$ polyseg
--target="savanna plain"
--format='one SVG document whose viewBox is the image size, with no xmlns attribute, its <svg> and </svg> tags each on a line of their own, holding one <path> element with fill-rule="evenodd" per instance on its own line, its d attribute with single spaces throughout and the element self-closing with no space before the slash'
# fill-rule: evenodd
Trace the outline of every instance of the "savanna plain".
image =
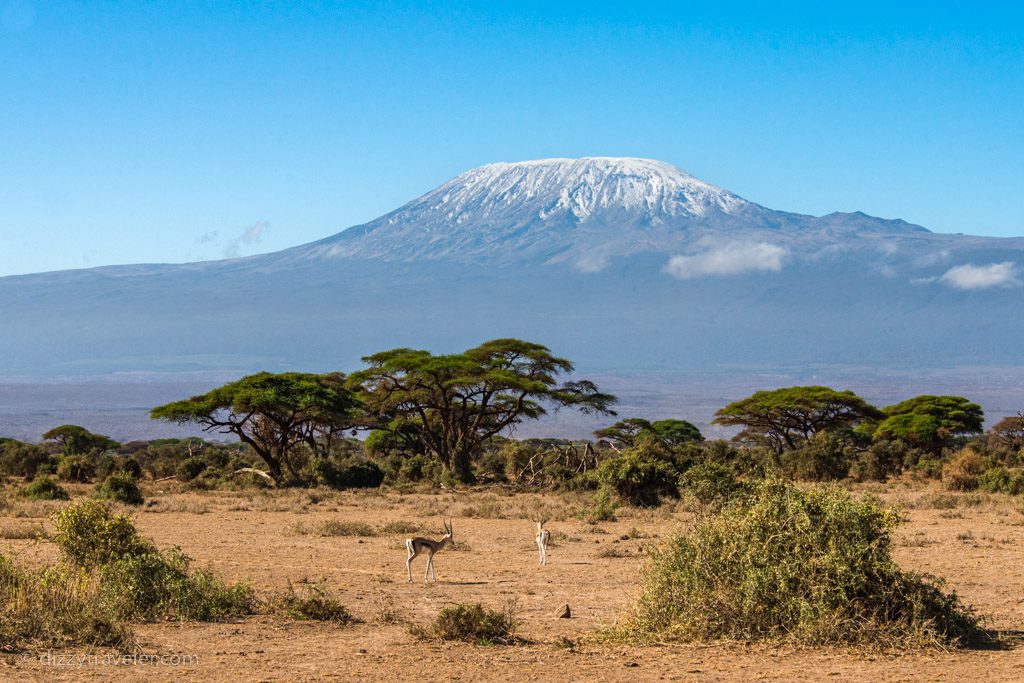
<svg viewBox="0 0 1024 683">
<path fill-rule="evenodd" d="M 351 621 L 306 621 L 268 613 L 208 623 L 164 620 L 135 625 L 136 659 L 125 660 L 103 648 L 30 650 L 5 655 L 0 674 L 4 680 L 405 680 L 424 678 L 440 680 L 953 680 L 982 677 L 990 681 L 1024 680 L 1024 563 L 1024 503 L 1006 494 L 948 492 L 934 483 L 904 479 L 881 484 L 852 484 L 852 492 L 902 509 L 903 521 L 893 535 L 893 556 L 902 568 L 939 576 L 1000 635 L 998 643 L 978 648 L 894 650 L 868 647 L 817 647 L 729 642 L 631 644 L 605 635 L 636 602 L 647 554 L 675 531 L 692 524 L 699 511 L 685 499 L 651 509 L 622 507 L 602 522 L 584 514 L 590 499 L 574 493 L 514 493 L 506 489 L 340 491 L 315 489 L 192 491 L 172 480 L 144 484 L 145 506 L 125 509 L 141 534 L 162 547 L 179 546 L 196 567 L 208 568 L 230 582 L 245 581 L 267 596 L 287 586 L 328 591 L 350 612 Z M 24 566 L 48 566 L 58 561 L 51 515 L 66 503 L 8 498 L 0 514 L 0 552 Z M 484 644 L 443 640 L 423 635 L 444 608 L 473 602 L 509 615 L 517 624 L 513 644 Z M 424 557 L 413 561 L 413 583 L 406 581 L 406 536 L 441 537 L 443 520 L 451 518 L 455 543 L 436 555 L 437 582 L 423 582 Z M 545 516 L 552 534 L 546 567 L 538 565 L 534 519 Z M 86 485 L 69 485 L 72 500 L 89 495 Z M 572 617 L 561 618 L 567 604 Z"/>
</svg>

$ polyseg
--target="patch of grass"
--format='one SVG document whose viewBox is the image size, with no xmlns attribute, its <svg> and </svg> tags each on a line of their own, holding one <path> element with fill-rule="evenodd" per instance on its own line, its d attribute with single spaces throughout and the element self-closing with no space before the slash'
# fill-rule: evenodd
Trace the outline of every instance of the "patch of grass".
<svg viewBox="0 0 1024 683">
<path fill-rule="evenodd" d="M 422 525 L 416 523 L 403 520 L 396 520 L 382 524 L 379 530 L 381 535 L 405 535 L 419 533 L 422 529 Z"/>
<path fill-rule="evenodd" d="M 327 537 L 372 537 L 378 535 L 377 531 L 368 524 L 361 522 L 349 522 L 337 520 L 328 520 L 312 527 L 299 523 L 291 527 L 292 532 L 299 535 L 313 535 Z"/>
<path fill-rule="evenodd" d="M 442 640 L 456 640 L 475 643 L 479 645 L 510 645 L 518 642 L 515 633 L 518 624 L 515 616 L 518 605 L 513 601 L 509 601 L 500 612 L 483 607 L 480 603 L 470 604 L 462 603 L 443 608 L 427 633 Z"/>
<path fill-rule="evenodd" d="M 334 597 L 323 584 L 311 584 L 304 586 L 304 591 L 301 595 L 296 591 L 293 585 L 289 582 L 287 589 L 284 593 L 274 598 L 271 602 L 271 608 L 274 613 L 291 619 L 305 621 L 327 621 L 343 624 L 348 624 L 355 621 L 353 617 L 338 599 Z"/>
<path fill-rule="evenodd" d="M 43 526 L 39 524 L 28 526 L 7 526 L 0 528 L 0 538 L 11 540 L 29 540 L 46 539 L 48 536 Z"/>
<path fill-rule="evenodd" d="M 134 651 L 137 647 L 131 628 L 118 621 L 99 594 L 95 581 L 58 568 L 36 571 L 15 566 L 12 561 L 0 554 L 0 642 L 5 650 L 17 650 L 82 646 L 113 647 L 123 651 Z"/>
<path fill-rule="evenodd" d="M 858 644 L 873 647 L 948 647 L 991 643 L 994 635 L 980 627 L 978 618 L 952 593 L 943 592 L 941 580 L 901 570 L 890 556 L 891 533 L 899 521 L 898 514 L 868 499 L 858 500 L 836 486 L 801 490 L 775 478 L 758 483 L 748 498 L 727 504 L 718 515 L 702 518 L 688 531 L 675 535 L 654 553 L 645 571 L 639 604 L 621 620 L 615 635 L 626 640 L 768 640 L 810 645 Z"/>
</svg>

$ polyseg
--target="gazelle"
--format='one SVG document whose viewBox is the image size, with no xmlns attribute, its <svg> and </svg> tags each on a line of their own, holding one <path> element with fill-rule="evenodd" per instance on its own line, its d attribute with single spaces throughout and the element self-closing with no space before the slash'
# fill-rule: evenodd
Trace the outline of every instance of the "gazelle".
<svg viewBox="0 0 1024 683">
<path fill-rule="evenodd" d="M 428 575 L 432 574 L 436 582 L 436 575 L 432 562 L 434 554 L 440 551 L 450 542 L 454 548 L 453 534 L 451 523 L 443 521 L 446 534 L 437 541 L 421 537 L 408 538 L 405 543 L 408 552 L 407 565 L 408 582 L 412 583 L 411 566 L 412 560 L 422 552 L 427 552 L 427 561 L 424 579 L 426 584 Z"/>
<path fill-rule="evenodd" d="M 546 553 L 550 538 L 550 531 L 543 528 L 547 520 L 537 521 L 537 531 L 535 535 L 535 539 L 539 552 L 539 565 L 546 565 Z"/>
</svg>

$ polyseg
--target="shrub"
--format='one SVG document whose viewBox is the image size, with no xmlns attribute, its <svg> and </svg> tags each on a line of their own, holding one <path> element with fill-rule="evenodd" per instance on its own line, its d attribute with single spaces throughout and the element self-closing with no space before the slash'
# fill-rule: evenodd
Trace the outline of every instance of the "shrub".
<svg viewBox="0 0 1024 683">
<path fill-rule="evenodd" d="M 737 479 L 730 467 L 713 461 L 706 461 L 690 468 L 680 478 L 680 486 L 702 504 L 716 508 L 720 507 L 736 496 L 741 494 L 748 488 Z"/>
<path fill-rule="evenodd" d="M 998 465 L 985 471 L 978 477 L 978 487 L 984 491 L 994 493 L 1003 493 L 1011 495 L 1018 495 L 1024 492 L 1024 472 L 1008 470 Z"/>
<path fill-rule="evenodd" d="M 120 619 L 147 619 L 166 618 L 196 620 L 211 620 L 252 613 L 257 600 L 252 588 L 244 584 L 228 585 L 209 570 L 191 570 L 189 558 L 177 548 L 159 552 L 153 544 L 138 534 L 130 518 L 113 512 L 104 502 L 93 500 L 69 505 L 53 515 L 56 532 L 51 539 L 71 564 L 97 578 L 96 594 L 109 613 Z"/>
<path fill-rule="evenodd" d="M 109 500 L 129 505 L 141 505 L 144 501 L 141 491 L 135 479 L 129 474 L 125 472 L 116 472 L 108 477 L 100 484 L 96 488 L 94 496 L 99 499 Z"/>
<path fill-rule="evenodd" d="M 483 645 L 503 644 L 507 645 L 516 642 L 515 633 L 517 626 L 515 615 L 515 603 L 510 603 L 501 611 L 496 611 L 485 608 L 480 604 L 459 604 L 443 608 L 439 613 L 431 630 L 433 635 L 443 640 L 458 640 L 472 642 Z"/>
<path fill-rule="evenodd" d="M 659 504 L 662 497 L 679 497 L 676 471 L 666 462 L 658 460 L 641 458 L 631 453 L 604 461 L 599 467 L 597 476 L 602 485 L 612 490 L 629 503 L 638 506 L 655 506 Z"/>
<path fill-rule="evenodd" d="M 979 476 L 985 469 L 985 464 L 983 458 L 973 450 L 966 448 L 955 455 L 953 459 L 942 467 L 942 480 L 945 487 L 950 490 L 965 491 L 975 490 L 978 486 Z"/>
<path fill-rule="evenodd" d="M 583 510 L 577 515 L 589 522 L 593 523 L 605 521 L 617 521 L 616 511 L 619 506 L 616 495 L 607 489 L 599 489 L 594 498 L 594 503 L 592 507 Z"/>
<path fill-rule="evenodd" d="M 631 639 L 702 640 L 721 639 L 789 641 L 804 644 L 863 644 L 879 646 L 948 646 L 987 642 L 991 637 L 955 595 L 942 592 L 941 584 L 921 575 L 903 572 L 890 557 L 891 532 L 898 522 L 898 513 L 834 487 L 803 491 L 774 478 L 760 482 L 749 497 L 729 503 L 718 516 L 704 518 L 687 532 L 678 534 L 653 553 L 646 570 L 637 607 L 620 622 L 619 635 Z"/>
<path fill-rule="evenodd" d="M 99 456 L 96 461 L 94 472 L 96 479 L 101 482 L 117 470 L 117 459 L 112 455 L 108 453 L 104 453 Z"/>
<path fill-rule="evenodd" d="M 0 640 L 5 650 L 33 647 L 61 648 L 73 646 L 115 647 L 124 650 L 132 650 L 135 644 L 131 630 L 118 622 L 98 595 L 95 582 L 79 576 L 69 575 L 56 568 L 40 571 L 24 569 L 16 566 L 7 558 L 0 554 Z"/>
<path fill-rule="evenodd" d="M 400 478 L 407 481 L 416 482 L 432 477 L 438 468 L 437 462 L 423 455 L 413 455 L 403 460 L 398 470 L 398 474 Z"/>
<path fill-rule="evenodd" d="M 85 483 L 91 480 L 95 473 L 95 468 L 86 456 L 78 455 L 69 455 L 61 458 L 57 466 L 56 473 L 57 477 L 62 481 Z"/>
<path fill-rule="evenodd" d="M 62 553 L 75 565 L 87 568 L 109 563 L 123 557 L 153 552 L 156 548 L 138 534 L 131 519 L 126 515 L 114 513 L 104 502 L 93 500 L 70 504 L 52 515 L 55 532 L 51 539 Z"/>
<path fill-rule="evenodd" d="M 143 472 L 141 464 L 138 460 L 132 457 L 126 457 L 120 462 L 119 469 L 130 476 L 134 479 L 138 479 L 141 478 Z"/>
<path fill-rule="evenodd" d="M 782 457 L 782 465 L 785 472 L 792 478 L 807 481 L 824 481 L 837 480 L 846 477 L 856 453 L 840 437 L 832 433 L 822 431 L 814 434 L 801 448 L 785 452 Z"/>
<path fill-rule="evenodd" d="M 23 495 L 28 498 L 34 500 L 70 500 L 70 494 L 52 478 L 47 476 L 42 476 L 34 478 L 23 490 Z"/>
<path fill-rule="evenodd" d="M 316 584 L 307 586 L 304 595 L 298 595 L 290 582 L 287 591 L 275 599 L 272 603 L 272 608 L 276 613 L 295 620 L 312 621 L 329 621 L 345 624 L 352 623 L 354 619 L 347 609 L 322 585 Z"/>
<path fill-rule="evenodd" d="M 337 482 L 340 487 L 349 488 L 375 488 L 380 486 L 384 479 L 384 472 L 375 462 L 359 459 L 350 459 L 342 463 L 338 470 Z"/>
<path fill-rule="evenodd" d="M 191 457 L 182 461 L 177 467 L 175 471 L 175 475 L 178 480 L 184 482 L 188 482 L 193 480 L 201 474 L 207 467 L 206 463 L 201 458 Z"/>
<path fill-rule="evenodd" d="M 227 585 L 222 579 L 209 570 L 191 570 L 190 565 L 191 560 L 176 547 L 168 550 L 126 555 L 100 567 L 101 594 L 113 613 L 119 618 L 150 620 L 165 618 L 181 620 L 210 621 L 253 613 L 256 605 L 255 591 L 246 584 Z"/>
<path fill-rule="evenodd" d="M 32 444 L 27 444 L 11 440 L 0 445 L 0 472 L 12 476 L 33 477 L 41 467 L 48 470 L 51 457 L 42 447 Z"/>
</svg>

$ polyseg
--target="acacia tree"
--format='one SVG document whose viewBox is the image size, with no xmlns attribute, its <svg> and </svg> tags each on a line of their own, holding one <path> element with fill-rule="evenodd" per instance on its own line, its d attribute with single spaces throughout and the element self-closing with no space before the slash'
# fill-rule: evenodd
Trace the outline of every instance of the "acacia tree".
<svg viewBox="0 0 1024 683">
<path fill-rule="evenodd" d="M 558 375 L 572 372 L 573 366 L 568 360 L 554 356 L 542 345 L 515 339 L 496 339 L 459 354 L 434 355 L 426 351 L 403 348 L 383 352 L 362 358 L 369 368 L 349 375 L 349 387 L 358 391 L 367 419 L 363 426 L 392 434 L 401 441 L 417 443 L 424 453 L 432 455 L 464 482 L 472 479 L 471 461 L 480 451 L 485 440 L 528 419 L 537 419 L 548 412 L 545 406 L 574 408 L 586 413 L 615 414 L 610 408 L 616 398 L 600 392 L 594 383 L 586 380 L 558 382 Z"/>
<path fill-rule="evenodd" d="M 874 433 L 875 440 L 900 439 L 939 454 L 956 437 L 982 433 L 984 414 L 981 406 L 959 396 L 920 395 L 884 409 L 886 417 L 877 427 Z"/>
<path fill-rule="evenodd" d="M 1024 413 L 1018 413 L 1017 415 L 1004 417 L 992 427 L 991 432 L 1002 444 L 1016 448 L 1020 448 L 1024 443 Z"/>
<path fill-rule="evenodd" d="M 273 373 L 264 372 L 247 376 L 201 395 L 153 408 L 151 418 L 182 424 L 193 423 L 200 425 L 204 431 L 234 434 L 251 448 L 266 463 L 271 477 L 277 482 L 282 481 L 286 470 L 292 478 L 300 478 L 292 457 L 294 450 L 301 444 L 307 444 L 316 454 L 327 455 L 337 433 L 352 427 L 357 401 L 344 386 L 345 378 L 341 374 Z"/>
<path fill-rule="evenodd" d="M 120 444 L 107 436 L 93 433 L 83 427 L 76 425 L 62 425 L 48 431 L 41 436 L 45 440 L 54 440 L 61 444 L 64 455 L 81 454 L 86 454 L 93 450 L 105 450 L 117 448 Z"/>
<path fill-rule="evenodd" d="M 653 422 L 640 418 L 628 418 L 619 421 L 612 425 L 594 432 L 595 437 L 609 440 L 625 447 L 633 446 L 638 438 L 644 437 L 654 439 L 667 447 L 671 447 L 685 443 L 701 442 L 705 439 L 698 428 L 688 421 L 676 419 L 666 419 Z"/>
<path fill-rule="evenodd" d="M 717 412 L 713 423 L 726 426 L 741 426 L 745 428 L 736 438 L 755 438 L 765 440 L 778 456 L 785 450 L 796 449 L 818 431 L 851 427 L 862 421 L 881 419 L 884 414 L 851 391 L 839 391 L 823 386 L 804 386 L 757 392 L 747 398 L 731 403 Z"/>
</svg>

